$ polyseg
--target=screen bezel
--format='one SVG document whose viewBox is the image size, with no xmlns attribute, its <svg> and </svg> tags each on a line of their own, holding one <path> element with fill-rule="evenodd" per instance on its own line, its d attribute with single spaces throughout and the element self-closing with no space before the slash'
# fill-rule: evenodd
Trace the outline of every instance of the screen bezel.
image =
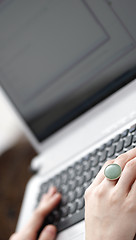
<svg viewBox="0 0 136 240">
<path fill-rule="evenodd" d="M 54 123 L 53 128 L 54 126 L 54 129 L 50 129 L 50 132 L 44 137 L 46 135 L 44 135 L 42 140 L 40 140 L 37 138 L 38 141 L 42 143 L 45 139 L 49 138 L 51 135 L 55 133 L 62 128 L 90 109 L 102 101 L 115 92 L 133 80 L 136 76 L 136 67 L 126 72 L 122 75 L 116 79 L 112 81 L 104 87 L 98 91 L 88 99 L 82 103 L 83 104 L 79 106 L 75 109 L 72 109 L 72 111 L 67 113 L 64 118 L 63 116 L 59 121 Z M 31 130 L 31 126 L 27 123 L 30 128 Z"/>
<path fill-rule="evenodd" d="M 105 87 L 106 88 L 100 91 L 93 97 L 93 100 L 90 105 L 89 102 L 84 105 L 85 107 L 81 109 L 78 110 L 80 110 L 80 114 L 78 114 L 78 117 L 73 118 L 65 124 L 59 128 L 41 142 L 39 141 L 38 140 L 31 130 L 23 117 L 20 113 L 16 106 L 13 102 L 6 90 L 3 86 L 1 83 L 1 85 L 4 91 L 6 98 L 8 101 L 10 105 L 15 112 L 19 119 L 22 124 L 22 127 L 24 131 L 30 140 L 37 152 L 42 152 L 46 143 L 48 146 L 47 142 L 55 136 L 55 139 L 58 132 L 59 133 L 61 132 L 61 128 L 63 130 L 73 122 L 71 121 L 74 121 L 80 117 L 81 116 L 82 116 L 95 106 L 105 100 L 114 93 L 116 92 L 124 86 L 126 86 L 126 85 L 134 80 L 136 76 L 136 68 L 133 68 L 122 75 L 118 78 L 113 81 Z"/>
</svg>

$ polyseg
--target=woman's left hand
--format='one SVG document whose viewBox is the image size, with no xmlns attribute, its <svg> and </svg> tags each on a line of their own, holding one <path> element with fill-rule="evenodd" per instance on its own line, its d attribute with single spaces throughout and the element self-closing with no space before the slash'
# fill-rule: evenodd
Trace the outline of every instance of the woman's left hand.
<svg viewBox="0 0 136 240">
<path fill-rule="evenodd" d="M 38 207 L 35 210 L 30 220 L 26 226 L 20 231 L 12 235 L 9 240 L 35 240 L 37 239 L 37 235 L 46 217 L 59 203 L 61 199 L 61 194 L 56 191 L 58 190 L 54 187 L 51 187 L 48 192 L 49 193 L 44 194 L 40 202 Z M 55 240 L 56 238 L 57 230 L 55 226 L 53 225 L 47 225 L 42 231 L 39 237 L 39 240 Z"/>
</svg>

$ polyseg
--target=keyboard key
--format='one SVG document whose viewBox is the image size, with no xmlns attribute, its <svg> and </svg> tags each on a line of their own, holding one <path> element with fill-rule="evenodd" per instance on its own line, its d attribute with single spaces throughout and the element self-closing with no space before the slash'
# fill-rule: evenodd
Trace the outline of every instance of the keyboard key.
<svg viewBox="0 0 136 240">
<path fill-rule="evenodd" d="M 90 153 L 88 153 L 84 158 L 84 159 L 89 160 L 90 160 L 90 158 L 92 154 Z"/>
<path fill-rule="evenodd" d="M 68 202 L 73 202 L 75 200 L 76 196 L 76 195 L 75 191 L 72 192 L 71 190 L 68 194 Z"/>
<path fill-rule="evenodd" d="M 114 145 L 112 146 L 111 146 L 108 153 L 108 157 L 112 157 L 115 153 L 116 146 Z"/>
<path fill-rule="evenodd" d="M 68 196 L 64 195 L 62 195 L 61 204 L 63 206 L 65 206 L 67 204 L 68 200 Z"/>
<path fill-rule="evenodd" d="M 84 160 L 83 163 L 83 170 L 86 171 L 90 169 L 91 167 L 91 160 Z"/>
<path fill-rule="evenodd" d="M 75 174 L 74 167 L 69 167 L 68 170 L 68 175 L 69 179 L 74 179 L 75 178 Z"/>
<path fill-rule="evenodd" d="M 95 149 L 94 151 L 93 149 L 92 155 L 95 156 L 97 154 L 98 150 L 99 149 Z"/>
<path fill-rule="evenodd" d="M 111 147 L 112 143 L 113 143 L 113 139 L 109 140 L 106 144 L 107 147 Z"/>
<path fill-rule="evenodd" d="M 76 210 L 77 205 L 76 202 L 72 202 L 74 203 L 68 205 L 69 209 L 69 213 L 73 214 Z"/>
<path fill-rule="evenodd" d="M 91 181 L 87 181 L 89 182 L 85 182 L 84 185 L 83 185 L 85 190 L 91 185 Z"/>
<path fill-rule="evenodd" d="M 90 181 L 93 175 L 93 173 L 91 169 L 90 170 L 90 171 L 84 173 L 86 183 L 87 181 L 88 183 L 89 179 Z"/>
<path fill-rule="evenodd" d="M 133 143 L 136 143 L 136 132 L 133 137 Z"/>
<path fill-rule="evenodd" d="M 57 175 L 54 179 L 54 184 L 58 189 L 61 183 L 61 179 L 60 175 Z"/>
<path fill-rule="evenodd" d="M 76 190 L 76 197 L 79 198 L 82 196 L 83 196 L 84 192 L 84 187 L 80 186 L 82 187 L 77 187 Z"/>
<path fill-rule="evenodd" d="M 75 172 L 77 175 L 81 175 L 81 174 L 83 171 L 83 167 L 81 163 L 76 163 L 75 166 Z"/>
<path fill-rule="evenodd" d="M 99 165 L 97 166 L 93 169 L 93 178 L 95 178 L 98 173 L 99 172 L 101 167 Z"/>
<path fill-rule="evenodd" d="M 135 124 L 132 126 L 131 127 L 129 130 L 130 133 L 134 132 L 136 129 L 136 124 Z"/>
<path fill-rule="evenodd" d="M 84 175 L 80 175 L 82 176 L 77 176 L 76 180 L 77 182 L 78 187 L 79 186 L 83 185 L 84 181 L 85 183 L 85 179 Z"/>
<path fill-rule="evenodd" d="M 48 183 L 42 183 L 40 187 L 42 192 L 42 193 L 46 193 L 48 191 L 49 185 Z"/>
<path fill-rule="evenodd" d="M 124 141 L 119 141 L 116 147 L 116 151 L 117 153 L 123 150 L 124 145 Z"/>
<path fill-rule="evenodd" d="M 128 148 L 127 146 L 127 151 L 131 150 L 132 149 L 136 147 L 132 145 L 131 144 Z"/>
<path fill-rule="evenodd" d="M 84 206 L 84 198 L 81 198 L 77 200 L 77 209 L 79 210 L 83 208 Z"/>
<path fill-rule="evenodd" d="M 106 160 L 107 155 L 107 151 L 105 150 L 104 150 L 101 155 L 99 159 L 100 162 L 102 162 Z"/>
<path fill-rule="evenodd" d="M 117 157 L 122 154 L 126 152 L 124 149 L 123 150 L 117 153 L 115 153 L 115 157 Z"/>
<path fill-rule="evenodd" d="M 94 167 L 98 165 L 99 161 L 99 156 L 97 154 L 96 156 L 91 158 L 91 163 L 92 167 Z"/>
<path fill-rule="evenodd" d="M 118 142 L 120 139 L 121 135 L 119 133 L 113 140 L 113 142 Z"/>
<path fill-rule="evenodd" d="M 126 137 L 128 134 L 129 130 L 127 128 L 121 135 L 122 138 Z"/>
<path fill-rule="evenodd" d="M 88 153 L 90 154 L 86 154 L 85 156 L 81 158 L 79 162 L 80 162 L 83 166 L 85 161 L 86 162 L 90 161 L 90 158 L 92 154 Z"/>
<path fill-rule="evenodd" d="M 60 178 L 61 176 L 61 183 L 65 184 L 67 182 L 68 178 L 67 172 L 65 171 L 62 172 Z"/>
<path fill-rule="evenodd" d="M 66 194 L 68 191 L 69 190 L 68 185 L 62 185 L 60 189 L 60 191 L 62 194 Z"/>
<path fill-rule="evenodd" d="M 57 210 L 53 210 L 52 215 L 53 213 L 54 219 L 55 221 L 59 221 L 61 216 L 60 213 L 59 209 Z"/>
<path fill-rule="evenodd" d="M 128 147 L 132 144 L 132 140 L 133 136 L 131 135 L 130 135 L 126 137 L 124 147 Z"/>
<path fill-rule="evenodd" d="M 74 180 L 70 180 L 68 184 L 69 186 L 69 190 L 74 190 L 76 188 L 77 184 L 76 183 L 76 179 L 72 179 Z"/>
<path fill-rule="evenodd" d="M 48 189 L 52 186 L 54 186 L 54 179 L 52 178 L 50 179 L 49 180 L 47 183 L 48 185 Z"/>
<path fill-rule="evenodd" d="M 106 146 L 106 144 L 104 144 L 100 146 L 99 151 L 104 151 L 104 150 Z"/>
<path fill-rule="evenodd" d="M 61 216 L 62 217 L 66 217 L 67 216 L 69 211 L 67 210 L 69 210 L 68 207 L 69 206 L 65 206 L 60 208 Z"/>
</svg>

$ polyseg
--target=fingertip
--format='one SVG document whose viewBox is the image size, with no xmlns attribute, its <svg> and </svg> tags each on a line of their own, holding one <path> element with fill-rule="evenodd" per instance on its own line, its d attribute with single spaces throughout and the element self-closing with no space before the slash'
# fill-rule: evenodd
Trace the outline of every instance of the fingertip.
<svg viewBox="0 0 136 240">
<path fill-rule="evenodd" d="M 52 186 L 51 186 L 48 191 L 48 192 L 43 194 L 41 198 L 41 202 L 42 202 L 46 200 L 50 197 L 51 197 L 55 194 L 56 194 L 57 191 L 56 187 Z"/>
<path fill-rule="evenodd" d="M 57 192 L 56 195 L 56 196 L 61 197 L 61 193 Z"/>
<path fill-rule="evenodd" d="M 57 228 L 53 225 L 47 225 L 43 230 L 40 235 L 40 236 L 39 240 L 44 240 L 42 239 L 46 240 L 44 239 L 49 240 L 54 240 L 56 237 L 57 232 Z"/>
<path fill-rule="evenodd" d="M 60 200 L 61 200 L 62 196 L 61 195 L 58 191 L 54 196 L 55 199 Z"/>
<path fill-rule="evenodd" d="M 51 225 L 48 225 L 45 227 L 46 231 L 50 233 L 50 234 L 54 234 L 54 236 L 57 232 L 57 230 L 56 226 L 49 224 Z"/>
<path fill-rule="evenodd" d="M 57 192 L 57 190 L 55 186 L 51 186 L 49 189 L 47 194 L 50 196 L 51 196 Z"/>
</svg>

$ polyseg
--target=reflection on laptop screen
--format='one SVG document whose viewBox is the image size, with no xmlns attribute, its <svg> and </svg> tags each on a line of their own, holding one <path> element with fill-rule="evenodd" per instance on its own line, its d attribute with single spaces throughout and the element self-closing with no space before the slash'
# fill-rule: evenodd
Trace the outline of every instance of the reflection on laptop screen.
<svg viewBox="0 0 136 240">
<path fill-rule="evenodd" d="M 35 136 L 40 142 L 82 113 L 123 85 L 132 80 L 136 71 L 136 27 L 135 29 L 136 16 L 135 12 L 136 6 L 136 1 L 132 1 L 126 0 L 122 1 L 116 0 L 104 0 L 100 1 L 94 0 L 55 0 L 22 0 L 1 0 L 0 6 L 0 80 L 3 87 L 33 132 Z"/>
</svg>

